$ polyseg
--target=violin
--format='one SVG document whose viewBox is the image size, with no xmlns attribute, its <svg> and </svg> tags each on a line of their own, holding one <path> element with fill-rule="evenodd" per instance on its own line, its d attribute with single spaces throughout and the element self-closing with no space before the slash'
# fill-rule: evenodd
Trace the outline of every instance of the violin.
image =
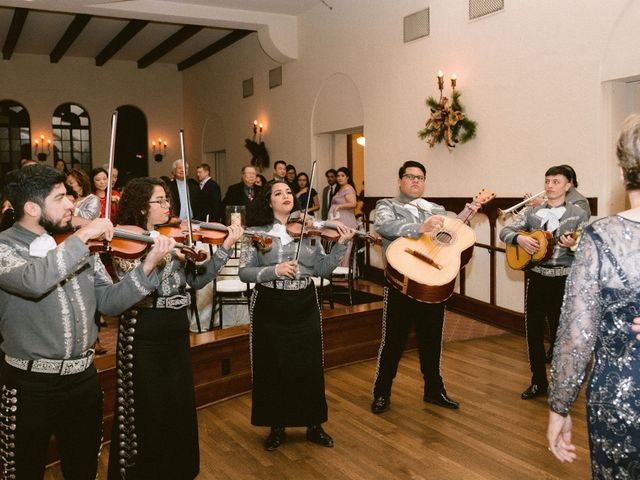
<svg viewBox="0 0 640 480">
<path fill-rule="evenodd" d="M 86 243 L 91 253 L 97 253 L 108 252 L 122 258 L 132 259 L 141 257 L 145 254 L 150 245 L 154 243 L 154 238 L 149 231 L 144 230 L 140 227 L 131 225 L 121 225 L 114 229 L 113 239 L 109 242 L 98 240 L 91 240 Z M 199 252 L 187 245 L 177 242 L 175 246 L 188 260 L 195 262 L 201 262 L 207 259 L 206 252 Z M 58 244 L 64 241 L 75 232 L 71 231 L 66 233 L 55 234 L 54 238 Z"/>
<path fill-rule="evenodd" d="M 193 241 L 199 241 L 203 243 L 214 245 L 219 245 L 223 243 L 228 234 L 228 227 L 220 223 L 208 222 L 203 222 L 193 219 L 192 223 L 195 228 L 193 231 Z M 183 242 L 188 236 L 188 227 L 185 222 L 176 222 L 155 226 L 161 233 L 170 236 L 178 241 L 179 237 Z M 257 233 L 249 228 L 244 230 L 244 235 L 249 237 L 260 249 L 267 250 L 271 248 L 273 240 L 270 236 Z"/>
<path fill-rule="evenodd" d="M 287 225 L 287 233 L 294 238 L 300 238 L 304 230 L 304 236 L 319 236 L 323 240 L 331 242 L 339 241 L 340 235 L 337 231 L 338 225 L 345 226 L 337 222 L 321 221 L 315 220 L 311 217 L 307 217 L 307 226 L 303 229 L 300 216 L 293 216 Z M 375 245 L 382 245 L 382 241 L 381 237 L 369 233 L 365 231 L 355 229 L 355 235 Z"/>
</svg>

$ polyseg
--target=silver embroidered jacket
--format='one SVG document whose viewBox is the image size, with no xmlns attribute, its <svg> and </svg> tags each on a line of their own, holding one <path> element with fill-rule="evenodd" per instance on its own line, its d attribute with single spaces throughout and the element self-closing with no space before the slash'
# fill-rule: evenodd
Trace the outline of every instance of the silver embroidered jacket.
<svg viewBox="0 0 640 480">
<path fill-rule="evenodd" d="M 638 343 L 631 331 L 632 318 L 640 314 L 632 304 L 638 301 L 637 293 L 640 289 L 640 223 L 625 219 L 619 216 L 613 216 L 596 221 L 586 229 L 580 241 L 572 271 L 567 279 L 566 289 L 553 358 L 549 404 L 552 410 L 565 415 L 577 396 L 597 341 L 601 342 L 601 350 L 596 351 L 596 365 L 594 375 L 603 359 L 621 369 L 630 365 L 634 365 Z M 604 252 L 598 249 L 590 233 L 591 228 L 597 232 L 627 274 L 629 283 L 635 290 L 635 298 L 620 298 L 613 302 L 604 298 L 603 291 L 607 289 L 625 290 L 618 272 Z M 610 375 L 610 385 L 616 392 L 634 399 L 635 404 L 640 396 L 640 385 L 629 381 L 614 370 Z M 609 314 L 614 314 L 614 322 L 604 322 L 603 318 Z M 612 344 L 617 341 L 625 346 L 621 348 L 612 348 Z"/>
<path fill-rule="evenodd" d="M 201 288 L 213 280 L 221 269 L 226 263 L 229 257 L 229 251 L 223 247 L 219 246 L 213 256 L 207 261 L 198 267 L 197 271 L 186 270 L 184 261 L 180 260 L 175 253 L 171 253 L 166 256 L 165 261 L 156 268 L 156 272 L 161 282 L 155 291 L 158 296 L 172 296 L 178 294 L 184 294 L 185 288 L 187 284 L 196 289 Z M 118 278 L 124 278 L 127 273 L 139 267 L 144 259 L 139 259 L 131 260 L 119 258 L 114 256 L 113 261 L 114 269 Z"/>
<path fill-rule="evenodd" d="M 421 224 L 432 215 L 447 215 L 445 208 L 439 205 L 431 203 L 430 211 L 414 209 L 409 209 L 405 204 L 413 200 L 401 194 L 399 197 L 379 200 L 376 205 L 374 225 L 376 232 L 383 238 L 383 247 L 384 253 L 391 242 L 400 237 L 418 238 L 422 235 L 419 231 Z"/>
<path fill-rule="evenodd" d="M 283 280 L 289 277 L 278 277 L 275 272 L 276 264 L 295 259 L 298 242 L 294 241 L 284 245 L 279 237 L 274 236 L 271 249 L 265 252 L 257 250 L 250 239 L 243 239 L 240 261 L 239 277 L 243 282 L 260 283 L 266 283 L 278 279 Z M 335 243 L 329 254 L 325 253 L 318 237 L 305 237 L 300 251 L 299 262 L 299 272 L 298 279 L 314 276 L 328 277 L 340 263 L 348 246 Z M 251 228 L 258 233 L 271 231 L 273 224 L 265 226 Z"/>
<path fill-rule="evenodd" d="M 512 223 L 504 227 L 500 232 L 499 236 L 502 241 L 508 244 L 515 244 L 518 230 L 529 232 L 538 229 L 544 229 L 542 226 L 542 219 L 536 215 L 536 212 L 544 208 L 551 208 L 546 202 L 541 205 L 533 208 L 529 208 L 516 217 Z M 571 203 L 565 202 L 564 206 L 566 209 L 560 220 L 559 227 L 553 232 L 553 236 L 557 238 L 564 234 L 574 232 L 585 227 L 589 218 L 589 214 L 582 208 Z M 552 257 L 544 262 L 539 264 L 543 267 L 567 267 L 571 266 L 574 256 L 574 252 L 569 249 L 556 245 L 554 249 Z"/>
<path fill-rule="evenodd" d="M 0 333 L 3 337 L 2 350 L 8 355 L 22 359 L 66 359 L 76 357 L 93 346 L 97 336 L 97 328 L 94 318 L 95 309 L 109 315 L 119 314 L 148 294 L 158 283 L 157 275 L 145 276 L 141 266 L 120 283 L 114 285 L 98 255 L 92 255 L 85 244 L 77 237 L 72 235 L 55 249 L 49 251 L 44 258 L 30 257 L 29 245 L 39 236 L 15 223 L 10 229 L 0 233 Z"/>
</svg>

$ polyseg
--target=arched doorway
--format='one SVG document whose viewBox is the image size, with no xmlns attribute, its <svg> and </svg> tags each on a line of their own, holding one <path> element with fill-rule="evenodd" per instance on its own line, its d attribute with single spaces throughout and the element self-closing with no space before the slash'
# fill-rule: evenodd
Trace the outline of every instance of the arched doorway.
<svg viewBox="0 0 640 480">
<path fill-rule="evenodd" d="M 114 160 L 115 167 L 119 170 L 119 177 L 116 188 L 120 188 L 126 185 L 128 181 L 134 178 L 148 176 L 148 132 L 146 116 L 139 108 L 131 105 L 124 105 L 117 108 L 118 114 Z"/>
</svg>

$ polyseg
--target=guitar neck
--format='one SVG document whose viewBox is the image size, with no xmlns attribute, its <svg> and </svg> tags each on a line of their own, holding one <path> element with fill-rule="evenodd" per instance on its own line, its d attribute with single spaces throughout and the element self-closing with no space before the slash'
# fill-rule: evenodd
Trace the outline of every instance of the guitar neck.
<svg viewBox="0 0 640 480">
<path fill-rule="evenodd" d="M 455 217 L 465 223 L 469 221 L 475 214 L 476 212 L 471 209 L 470 208 L 465 206 L 465 208 Z"/>
</svg>

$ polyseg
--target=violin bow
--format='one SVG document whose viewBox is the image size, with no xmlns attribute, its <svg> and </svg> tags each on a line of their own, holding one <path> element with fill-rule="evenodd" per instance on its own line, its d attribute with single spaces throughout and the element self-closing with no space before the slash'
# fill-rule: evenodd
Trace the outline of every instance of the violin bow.
<svg viewBox="0 0 640 480">
<path fill-rule="evenodd" d="M 305 231 L 304 229 L 306 221 L 309 204 L 311 197 L 311 189 L 315 177 L 317 161 L 314 159 L 312 166 L 311 177 L 309 181 L 309 186 L 308 184 L 309 191 L 307 197 L 306 204 L 303 215 L 302 220 L 302 225 L 301 234 L 297 248 L 295 259 L 297 261 L 299 257 L 301 247 L 304 236 Z"/>
<path fill-rule="evenodd" d="M 190 194 L 189 189 L 186 158 L 184 138 L 184 130 L 180 129 L 179 133 L 181 146 L 181 152 L 183 169 L 184 175 L 185 189 L 187 208 L 188 241 L 188 246 L 193 247 L 193 228 L 191 216 L 192 216 Z"/>
<path fill-rule="evenodd" d="M 107 220 L 111 220 L 111 202 L 112 188 L 111 184 L 113 167 L 114 167 L 115 146 L 118 114 L 117 110 L 112 113 L 112 123 L 111 132 L 110 149 L 108 166 L 107 173 L 108 176 L 107 187 L 105 195 L 105 217 Z"/>
</svg>

